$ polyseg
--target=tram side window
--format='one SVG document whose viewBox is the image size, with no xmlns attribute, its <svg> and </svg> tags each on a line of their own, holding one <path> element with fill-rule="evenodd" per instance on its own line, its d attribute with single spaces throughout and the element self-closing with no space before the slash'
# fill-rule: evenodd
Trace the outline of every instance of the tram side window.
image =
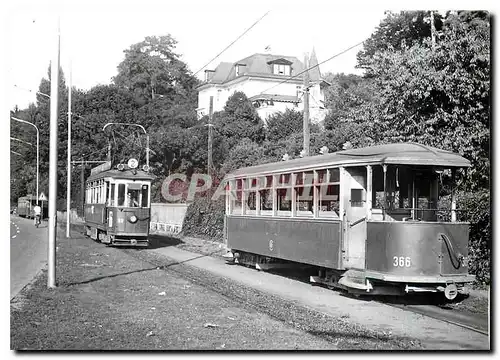
<svg viewBox="0 0 500 360">
<path fill-rule="evenodd" d="M 232 210 L 232 214 L 239 215 L 243 214 L 242 213 L 242 205 L 243 185 L 243 181 L 242 179 L 238 179 L 236 180 L 232 180 L 231 183 L 231 192 Z"/>
<path fill-rule="evenodd" d="M 125 204 L 125 184 L 118 184 L 118 194 L 117 196 L 118 202 L 117 206 L 124 206 Z"/>
<path fill-rule="evenodd" d="M 277 203 L 278 207 L 277 210 L 279 215 L 291 215 L 292 205 L 292 193 L 291 174 L 283 174 L 279 176 L 279 180 L 277 186 Z"/>
<path fill-rule="evenodd" d="M 296 174 L 295 190 L 296 198 L 296 203 L 295 201 L 296 209 L 296 216 L 313 216 L 314 190 L 312 185 L 314 177 L 312 170 L 311 172 L 299 173 Z"/>
<path fill-rule="evenodd" d="M 116 184 L 112 183 L 110 189 L 110 197 L 109 206 L 115 206 L 115 185 Z"/>
<path fill-rule="evenodd" d="M 260 201 L 260 215 L 272 215 L 273 206 L 272 189 L 273 180 L 273 176 L 266 176 L 261 178 L 260 179 L 259 189 Z"/>
<path fill-rule="evenodd" d="M 93 203 L 99 203 L 100 199 L 100 184 L 101 183 L 97 182 L 94 188 L 94 199 Z"/>
<path fill-rule="evenodd" d="M 339 168 L 330 168 L 332 169 L 318 170 L 317 173 L 317 181 L 319 184 L 318 188 L 319 196 L 318 204 L 319 208 L 318 215 L 320 217 L 328 217 L 339 218 L 339 209 L 340 205 L 339 201 L 340 187 L 340 172 Z"/>
<path fill-rule="evenodd" d="M 245 214 L 255 214 L 257 205 L 256 203 L 257 181 L 256 177 L 255 179 L 246 179 L 245 182 Z"/>
<path fill-rule="evenodd" d="M 147 185 L 142 185 L 142 202 L 141 206 L 144 207 L 149 207 L 149 201 L 148 197 L 149 191 L 148 192 L 149 186 Z"/>
</svg>

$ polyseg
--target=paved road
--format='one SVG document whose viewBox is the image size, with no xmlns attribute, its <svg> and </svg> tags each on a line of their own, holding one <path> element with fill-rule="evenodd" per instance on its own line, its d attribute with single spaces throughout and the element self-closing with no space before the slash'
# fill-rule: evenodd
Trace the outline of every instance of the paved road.
<svg viewBox="0 0 500 360">
<path fill-rule="evenodd" d="M 37 273 L 47 262 L 47 248 L 48 234 L 47 221 L 44 221 L 39 228 L 36 228 L 32 219 L 25 219 L 11 214 L 10 223 L 10 241 L 11 245 L 10 258 L 10 270 L 11 278 L 10 289 L 11 299 L 17 295 L 22 288 L 32 280 Z"/>
</svg>

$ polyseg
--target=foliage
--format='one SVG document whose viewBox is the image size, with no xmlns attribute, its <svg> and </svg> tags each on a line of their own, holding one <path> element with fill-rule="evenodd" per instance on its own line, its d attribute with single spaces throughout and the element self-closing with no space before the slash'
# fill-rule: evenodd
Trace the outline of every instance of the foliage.
<svg viewBox="0 0 500 360">
<path fill-rule="evenodd" d="M 386 16 L 381 22 L 374 33 L 364 42 L 364 49 L 357 54 L 358 67 L 367 70 L 367 76 L 371 76 L 371 68 L 372 62 L 370 61 L 377 52 L 399 50 L 406 46 L 410 46 L 419 44 L 425 39 L 431 37 L 431 16 L 430 11 L 402 11 L 398 14 L 387 10 Z M 442 27 L 442 16 L 438 13 L 434 11 L 434 23 L 436 32 L 440 31 Z"/>
<path fill-rule="evenodd" d="M 262 144 L 265 138 L 265 132 L 264 123 L 260 118 L 252 104 L 243 92 L 235 92 L 227 101 L 223 111 L 215 113 L 213 122 L 215 129 L 214 134 L 218 137 L 222 136 L 225 140 L 226 149 L 231 149 L 240 141 L 245 137 L 258 144 Z"/>
<path fill-rule="evenodd" d="M 132 92 L 137 102 L 142 105 L 158 97 L 165 96 L 171 98 L 175 96 L 186 97 L 192 97 L 194 88 L 198 83 L 196 79 L 189 72 L 185 63 L 180 60 L 178 55 L 173 52 L 178 42 L 169 35 L 163 36 L 152 36 L 146 37 L 144 41 L 133 45 L 129 49 L 124 51 L 125 59 L 118 65 L 118 74 L 114 79 L 115 84 Z"/>
<path fill-rule="evenodd" d="M 456 197 L 457 205 L 457 209 L 461 209 L 466 211 L 457 211 L 457 221 L 470 222 L 468 254 L 469 259 L 468 264 L 470 274 L 476 275 L 477 282 L 484 284 L 489 284 L 491 280 L 491 263 L 490 265 L 492 235 L 491 224 L 491 210 L 490 195 L 489 191 L 484 189 L 475 192 L 457 191 Z M 440 201 L 439 208 L 451 209 L 451 195 L 441 197 Z M 444 213 L 446 221 L 450 221 L 450 212 Z"/>
<path fill-rule="evenodd" d="M 233 149 L 231 149 L 227 158 L 222 166 L 221 171 L 223 175 L 239 168 L 256 165 L 266 161 L 264 156 L 264 148 L 256 143 L 247 138 L 243 138 Z"/>
<path fill-rule="evenodd" d="M 442 38 L 433 50 L 429 39 L 410 47 L 403 46 L 400 50 L 377 52 L 370 61 L 374 84 L 382 101 L 378 103 L 375 112 L 379 120 L 373 133 L 382 135 L 381 142 L 413 141 L 457 152 L 471 160 L 473 167 L 471 173 L 471 187 L 487 187 L 489 180 L 489 126 L 490 122 L 489 107 L 490 84 L 489 57 L 489 21 L 483 20 L 465 23 L 452 13 L 444 22 Z M 372 109 L 372 103 L 367 107 Z"/>
<path fill-rule="evenodd" d="M 188 236 L 198 236 L 203 238 L 207 238 L 218 241 L 222 241 L 223 237 L 224 227 L 225 203 L 225 197 L 221 196 L 217 200 L 213 200 L 208 196 L 197 195 L 192 203 L 188 207 L 183 223 L 182 234 Z"/>
<path fill-rule="evenodd" d="M 267 127 L 266 132 L 266 140 L 271 142 L 280 140 L 286 138 L 293 133 L 301 132 L 303 128 L 303 112 L 292 109 L 288 109 L 284 112 L 279 112 L 272 115 L 267 118 L 266 123 Z"/>
<path fill-rule="evenodd" d="M 491 269 L 490 261 L 491 257 L 491 244 L 492 240 L 491 223 L 491 213 L 490 192 L 487 190 L 482 190 L 477 192 L 461 194 L 458 198 L 457 206 L 468 210 L 465 220 L 470 222 L 469 255 L 469 273 L 476 275 L 477 282 L 489 284 L 491 277 L 490 273 Z"/>
</svg>

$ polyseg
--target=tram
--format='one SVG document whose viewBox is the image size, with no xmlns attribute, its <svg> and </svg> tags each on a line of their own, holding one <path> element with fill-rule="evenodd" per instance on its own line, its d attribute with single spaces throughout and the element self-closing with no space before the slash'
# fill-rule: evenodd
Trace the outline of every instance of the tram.
<svg viewBox="0 0 500 360">
<path fill-rule="evenodd" d="M 468 274 L 468 255 L 469 223 L 457 221 L 457 215 L 456 196 L 457 175 L 463 174 L 470 165 L 468 160 L 455 153 L 415 143 L 397 143 L 349 150 L 238 169 L 226 176 L 226 212 L 225 230 L 228 261 L 252 266 L 264 270 L 292 263 L 312 265 L 316 273 L 309 278 L 311 282 L 339 288 L 355 294 L 392 295 L 420 292 L 441 292 L 449 299 L 454 299 L 467 283 L 473 282 L 476 277 Z M 445 184 L 451 191 L 447 208 L 438 208 L 443 201 Z"/>
<path fill-rule="evenodd" d="M 107 162 L 92 169 L 90 177 L 86 180 L 85 203 L 85 218 L 86 234 L 93 239 L 109 245 L 118 246 L 140 246 L 147 247 L 149 243 L 148 239 L 149 233 L 150 215 L 151 181 L 155 178 L 148 173 L 149 168 L 145 164 L 142 170 L 137 169 L 138 163 L 136 159 L 130 159 L 127 164 L 118 164 L 115 168 L 111 168 L 111 162 Z"/>
<path fill-rule="evenodd" d="M 37 204 L 37 200 L 36 196 L 29 194 L 18 199 L 17 209 L 16 212 L 18 216 L 29 218 L 34 218 L 34 208 Z M 39 201 L 39 205 L 41 206 L 42 212 L 42 218 L 46 217 L 48 213 L 48 201 Z"/>
</svg>

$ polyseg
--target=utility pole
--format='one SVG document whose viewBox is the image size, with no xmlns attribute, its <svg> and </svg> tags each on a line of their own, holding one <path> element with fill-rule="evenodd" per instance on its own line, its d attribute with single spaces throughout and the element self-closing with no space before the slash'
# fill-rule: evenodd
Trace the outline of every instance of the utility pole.
<svg viewBox="0 0 500 360">
<path fill-rule="evenodd" d="M 304 156 L 309 156 L 310 140 L 309 115 L 309 71 L 307 70 L 309 65 L 308 55 L 306 52 L 304 59 L 304 65 L 306 70 L 304 74 L 303 87 L 304 87 L 303 100 L 304 107 L 303 112 L 303 146 Z"/>
<path fill-rule="evenodd" d="M 85 163 L 83 160 L 83 158 L 84 154 L 82 155 L 81 168 L 81 202 L 82 212 L 82 216 L 85 217 L 85 192 L 84 173 Z"/>
<path fill-rule="evenodd" d="M 212 131 L 213 103 L 213 96 L 210 96 L 209 111 L 208 135 L 208 175 L 211 176 L 212 174 L 213 163 L 212 162 Z"/>
<path fill-rule="evenodd" d="M 49 205 L 48 254 L 48 273 L 47 284 L 50 289 L 56 287 L 56 242 L 57 220 L 56 204 L 58 191 L 57 190 L 57 171 L 58 149 L 58 116 L 59 108 L 58 104 L 59 96 L 59 71 L 60 49 L 60 23 L 58 18 L 57 33 L 57 42 L 53 60 L 51 64 L 51 83 L 50 106 L 50 145 L 49 168 L 49 197 L 48 201 Z"/>
<path fill-rule="evenodd" d="M 71 108 L 72 96 L 71 98 L 72 92 L 72 75 L 71 62 L 70 67 L 68 93 L 68 130 L 67 163 L 67 208 L 66 231 L 66 238 L 70 238 L 70 218 L 71 196 L 71 136 Z"/>
</svg>

